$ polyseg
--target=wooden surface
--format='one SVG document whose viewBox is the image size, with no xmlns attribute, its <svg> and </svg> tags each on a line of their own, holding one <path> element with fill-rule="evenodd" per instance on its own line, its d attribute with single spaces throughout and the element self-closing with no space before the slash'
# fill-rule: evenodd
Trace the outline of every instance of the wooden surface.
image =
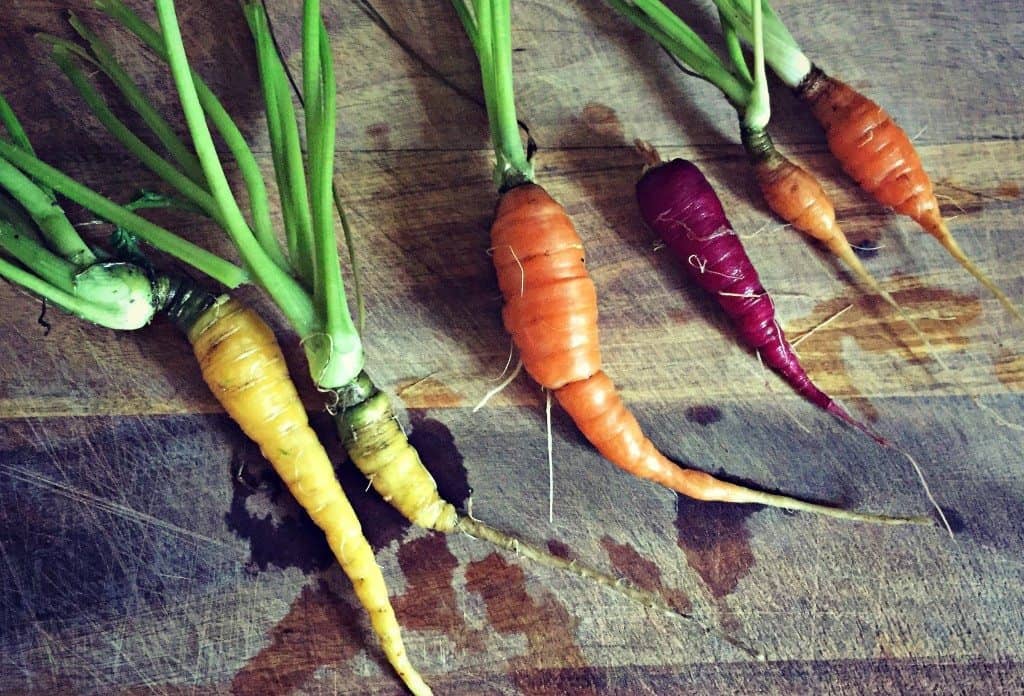
<svg viewBox="0 0 1024 696">
<path fill-rule="evenodd" d="M 413 439 L 452 500 L 472 492 L 475 515 L 629 578 L 766 651 L 768 663 L 755 663 L 716 638 L 467 539 L 410 530 L 342 461 L 317 393 L 306 389 L 307 406 L 330 446 L 387 576 L 411 656 L 439 693 L 1007 693 L 1024 691 L 1024 521 L 1022 328 L 909 222 L 887 214 L 854 189 L 828 157 L 820 131 L 783 89 L 774 90 L 773 137 L 787 153 L 819 172 L 852 241 L 882 247 L 863 259 L 922 326 L 952 371 L 942 375 L 885 307 L 865 298 L 833 261 L 766 215 L 742 159 L 734 114 L 709 86 L 679 74 L 661 53 L 597 2 L 515 2 L 515 64 L 520 110 L 540 146 L 538 177 L 576 218 L 598 288 L 605 362 L 654 440 L 676 459 L 792 493 L 877 510 L 925 512 L 928 503 L 907 463 L 798 400 L 741 347 L 715 305 L 687 284 L 677 264 L 655 249 L 631 198 L 640 163 L 628 144 L 637 136 L 700 163 L 718 189 L 793 339 L 850 304 L 851 309 L 798 346 L 815 380 L 916 456 L 958 534 L 954 543 L 935 529 L 880 529 L 764 510 L 694 504 L 619 473 L 587 446 L 564 415 L 554 409 L 555 520 L 548 522 L 543 396 L 524 377 L 474 415 L 470 413 L 509 355 L 485 235 L 494 202 L 483 112 L 470 98 L 480 90 L 474 61 L 447 2 L 375 0 L 381 16 L 437 73 L 408 56 L 355 2 L 324 3 L 339 65 L 339 170 L 366 266 L 369 369 L 399 397 Z M 165 321 L 131 334 L 93 328 L 50 309 L 48 335 L 37 321 L 39 303 L 3 284 L 0 303 L 0 692 L 14 694 L 240 694 L 399 693 L 348 586 L 316 531 L 205 389 L 183 339 Z M 915 138 L 963 248 L 1017 301 L 1023 303 L 1024 61 L 1019 3 L 779 1 L 777 8 L 811 56 L 885 105 Z M 69 5 L 100 28 L 169 115 L 178 113 L 162 66 L 80 1 L 33 0 L 0 7 L 0 87 L 20 112 L 42 157 L 122 201 L 151 180 L 92 121 L 32 34 L 40 29 L 67 36 L 61 10 Z M 194 64 L 220 90 L 269 169 L 251 52 L 234 2 L 178 2 Z M 272 17 L 296 67 L 298 0 L 272 2 Z M 175 229 L 225 248 L 214 228 L 177 217 Z M 676 2 L 700 30 L 711 36 L 711 14 Z M 294 336 L 282 334 L 296 376 L 306 374 Z"/>
</svg>

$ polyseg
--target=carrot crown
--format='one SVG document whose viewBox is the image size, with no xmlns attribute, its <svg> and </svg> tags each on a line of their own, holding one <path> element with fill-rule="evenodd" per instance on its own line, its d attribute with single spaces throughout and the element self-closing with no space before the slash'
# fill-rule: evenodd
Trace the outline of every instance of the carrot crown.
<svg viewBox="0 0 1024 696">
<path fill-rule="evenodd" d="M 451 0 L 477 56 L 480 67 L 491 140 L 496 159 L 494 178 L 501 191 L 534 180 L 534 169 L 521 139 L 514 101 L 511 36 L 511 0 L 473 0 L 472 6 L 464 0 Z"/>
<path fill-rule="evenodd" d="M 151 277 L 146 266 L 135 262 L 111 261 L 105 252 L 89 247 L 57 203 L 55 193 L 60 193 L 86 207 L 97 215 L 146 240 L 230 287 L 236 287 L 248 278 L 242 269 L 141 218 L 128 208 L 116 204 L 37 159 L 22 125 L 8 103 L 0 95 L 0 118 L 9 139 L 0 138 L 0 276 L 42 297 L 76 316 L 106 327 L 125 330 L 139 328 L 147 324 L 166 299 L 164 279 Z"/>
</svg>

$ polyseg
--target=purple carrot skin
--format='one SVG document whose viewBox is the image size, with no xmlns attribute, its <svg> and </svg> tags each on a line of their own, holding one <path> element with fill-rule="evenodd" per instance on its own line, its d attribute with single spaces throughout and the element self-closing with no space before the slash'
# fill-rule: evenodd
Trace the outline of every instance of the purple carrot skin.
<svg viewBox="0 0 1024 696">
<path fill-rule="evenodd" d="M 785 379 L 800 396 L 834 416 L 862 431 L 884 446 L 890 444 L 853 417 L 834 400 L 814 385 L 800 364 L 776 319 L 774 305 L 729 221 L 715 192 L 696 165 L 686 160 L 676 159 L 649 168 L 637 184 L 636 193 L 641 215 L 648 226 L 660 235 L 668 247 L 681 261 L 692 279 L 702 288 L 715 296 L 723 309 L 733 321 L 742 341 L 760 354 L 762 361 Z"/>
</svg>

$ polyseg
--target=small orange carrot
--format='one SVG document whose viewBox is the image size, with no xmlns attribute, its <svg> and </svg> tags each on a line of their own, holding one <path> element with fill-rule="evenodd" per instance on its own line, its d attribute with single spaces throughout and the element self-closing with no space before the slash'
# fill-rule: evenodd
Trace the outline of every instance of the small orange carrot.
<svg viewBox="0 0 1024 696">
<path fill-rule="evenodd" d="M 931 182 L 909 137 L 880 105 L 843 82 L 828 75 L 814 65 L 795 89 L 797 96 L 806 103 L 825 131 L 829 148 L 846 172 L 881 204 L 910 217 L 937 240 L 963 267 L 996 296 L 1013 315 L 1024 322 L 1024 315 L 995 283 L 968 258 L 951 234 L 941 212 Z"/>
<path fill-rule="evenodd" d="M 895 300 L 866 269 L 856 255 L 837 221 L 833 204 L 815 177 L 780 153 L 775 147 L 766 131 L 742 128 L 742 139 L 758 184 L 770 209 L 798 231 L 821 242 L 844 263 L 866 284 L 902 315 L 903 311 Z M 927 339 L 918 330 L 916 324 L 904 315 L 904 319 L 928 346 Z"/>
</svg>

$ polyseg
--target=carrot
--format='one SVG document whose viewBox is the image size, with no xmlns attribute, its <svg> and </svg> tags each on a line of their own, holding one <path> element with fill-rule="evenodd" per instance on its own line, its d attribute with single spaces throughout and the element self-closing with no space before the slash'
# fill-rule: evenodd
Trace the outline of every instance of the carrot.
<svg viewBox="0 0 1024 696">
<path fill-rule="evenodd" d="M 345 313 L 336 323 L 342 327 L 325 344 L 319 329 L 296 324 L 309 354 L 310 346 L 326 347 L 332 356 L 310 355 L 311 371 L 319 389 L 332 394 L 331 410 L 348 455 L 381 496 L 414 524 L 445 533 L 461 531 L 537 562 L 591 580 L 645 606 L 680 615 L 659 596 L 576 561 L 570 562 L 459 512 L 439 495 L 437 485 L 399 425 L 388 398 L 362 369 L 347 381 L 324 369 L 314 370 L 313 365 L 328 365 L 346 350 L 350 356 L 336 361 L 343 365 L 362 365 L 359 338 L 343 305 L 335 308 Z M 265 10 L 259 2 L 243 7 L 256 44 L 274 164 L 288 245 L 281 257 L 315 293 L 314 267 L 321 282 L 337 272 L 335 245 L 322 243 L 310 248 L 315 234 L 322 240 L 333 237 L 324 191 L 332 188 L 330 157 L 310 161 L 309 184 L 320 192 L 320 206 L 309 206 L 294 109 L 288 96 L 288 76 L 276 48 Z M 187 183 L 187 163 L 194 161 L 212 170 L 215 180 L 222 176 L 216 153 L 203 144 L 198 158 L 186 150 L 176 158 L 182 171 L 143 144 L 116 117 L 70 60 L 74 56 L 98 67 L 112 79 L 130 105 L 141 114 L 148 114 L 147 123 L 172 154 L 183 149 L 175 145 L 177 137 L 114 60 L 111 49 L 74 17 L 71 25 L 89 44 L 91 52 L 56 37 L 48 37 L 60 65 L 103 123 L 131 152 L 193 204 L 208 213 L 239 240 L 246 239 L 245 221 L 229 213 L 232 201 L 225 196 L 218 202 L 210 193 Z M 246 167 L 253 158 L 236 127 L 208 88 L 193 73 L 199 105 L 229 143 L 245 175 L 250 192 L 266 191 L 259 174 Z M 103 0 L 102 6 L 166 61 L 170 54 L 161 35 L 116 0 Z M 323 141 L 329 126 L 322 121 L 334 99 L 324 93 L 307 113 L 317 113 L 324 132 L 308 133 L 309 139 Z M 282 286 L 263 287 L 282 308 L 309 299 Z M 256 250 L 239 243 L 239 250 L 248 263 L 265 276 L 275 271 Z M 331 192 L 353 260 L 350 232 L 338 194 Z M 315 33 L 322 46 L 328 42 L 322 24 Z M 726 637 L 729 642 L 754 655 L 755 651 Z M 326 79 L 321 86 L 329 92 L 332 83 Z M 317 308 L 330 316 L 330 307 Z M 311 11 L 306 21 L 317 16 Z"/>
<path fill-rule="evenodd" d="M 854 253 L 847 238 L 837 223 L 834 208 L 828 196 L 814 177 L 780 153 L 775 147 L 766 130 L 770 117 L 770 106 L 764 69 L 764 50 L 760 40 L 761 32 L 752 27 L 749 31 L 754 48 L 753 71 L 746 65 L 730 15 L 723 10 L 720 15 L 733 67 L 731 71 L 695 32 L 659 0 L 608 0 L 622 15 L 658 41 L 685 70 L 714 84 L 732 104 L 740 116 L 742 141 L 759 187 L 769 208 L 796 230 L 822 243 L 876 294 L 897 311 L 934 357 L 934 351 L 928 339 L 896 301 L 867 270 Z M 751 24 L 760 21 L 761 12 L 750 9 Z"/>
<path fill-rule="evenodd" d="M 624 471 L 662 485 L 678 493 L 698 500 L 737 503 L 754 503 L 856 520 L 892 524 L 927 523 L 925 518 L 891 517 L 843 510 L 750 489 L 671 462 L 644 434 L 636 419 L 623 402 L 610 378 L 602 371 L 597 324 L 598 313 L 596 291 L 586 267 L 584 246 L 565 210 L 534 180 L 534 171 L 519 134 L 512 84 L 509 0 L 491 0 L 470 6 L 461 0 L 453 2 L 479 60 L 496 163 L 494 176 L 501 195 L 490 231 L 492 257 L 504 303 L 502 317 L 529 375 L 550 391 L 597 450 Z"/>
<path fill-rule="evenodd" d="M 714 190 L 696 165 L 680 158 L 660 164 L 655 151 L 647 150 L 653 157 L 652 164 L 637 183 L 636 193 L 641 215 L 648 227 L 658 233 L 695 282 L 706 291 L 714 295 L 722 308 L 734 322 L 742 341 L 756 351 L 765 364 L 784 378 L 800 396 L 839 419 L 861 430 L 883 445 L 890 444 L 852 416 L 833 399 L 819 389 L 806 374 L 776 319 L 774 305 L 726 215 Z M 807 214 L 815 214 L 809 205 Z"/>
<path fill-rule="evenodd" d="M 400 628 L 388 596 L 386 583 L 354 511 L 335 476 L 331 460 L 308 422 L 305 409 L 289 376 L 282 353 L 271 329 L 251 310 L 232 299 L 222 296 L 199 316 L 187 334 L 208 386 L 227 412 L 249 438 L 253 440 L 312 520 L 325 532 L 330 547 L 368 613 L 373 628 L 391 665 L 413 693 L 430 693 L 430 689 L 414 669 L 404 649 Z"/>
<path fill-rule="evenodd" d="M 810 61 L 782 22 L 765 1 L 764 23 L 765 59 L 779 76 L 810 109 L 811 113 L 824 129 L 830 150 L 848 174 L 881 204 L 911 218 L 930 234 L 972 275 L 985 287 L 1017 318 L 1024 321 L 1024 314 L 978 266 L 968 258 L 950 232 L 942 214 L 930 180 L 910 139 L 905 132 L 880 105 L 842 81 L 828 75 Z M 720 12 L 752 40 L 755 13 L 750 0 L 714 0 Z"/>
</svg>

